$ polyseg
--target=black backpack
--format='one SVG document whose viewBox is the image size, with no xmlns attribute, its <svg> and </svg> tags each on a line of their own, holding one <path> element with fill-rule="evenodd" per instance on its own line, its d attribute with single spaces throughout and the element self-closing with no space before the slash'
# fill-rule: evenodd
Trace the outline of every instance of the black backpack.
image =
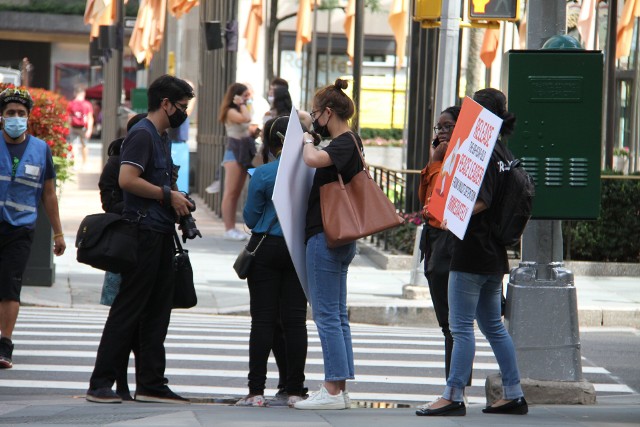
<svg viewBox="0 0 640 427">
<path fill-rule="evenodd" d="M 496 153 L 503 169 L 500 178 L 499 195 L 494 209 L 495 219 L 492 225 L 492 234 L 501 245 L 512 246 L 519 243 L 527 223 L 531 216 L 533 199 L 535 195 L 535 185 L 533 179 L 525 170 L 520 159 L 515 159 L 511 152 L 503 145 L 506 155 L 502 155 L 498 150 Z"/>
</svg>

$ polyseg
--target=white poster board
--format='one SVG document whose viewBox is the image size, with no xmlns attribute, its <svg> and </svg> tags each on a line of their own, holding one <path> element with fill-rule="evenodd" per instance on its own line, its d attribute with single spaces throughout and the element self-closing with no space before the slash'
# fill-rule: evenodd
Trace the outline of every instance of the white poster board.
<svg viewBox="0 0 640 427">
<path fill-rule="evenodd" d="M 304 133 L 298 118 L 298 114 L 294 106 L 291 112 L 278 169 L 272 198 L 284 236 L 285 240 L 302 287 L 308 299 L 308 291 L 306 271 L 306 256 L 305 233 L 307 204 L 313 180 L 315 169 L 307 166 L 304 162 L 302 156 L 303 147 L 302 138 Z"/>
</svg>

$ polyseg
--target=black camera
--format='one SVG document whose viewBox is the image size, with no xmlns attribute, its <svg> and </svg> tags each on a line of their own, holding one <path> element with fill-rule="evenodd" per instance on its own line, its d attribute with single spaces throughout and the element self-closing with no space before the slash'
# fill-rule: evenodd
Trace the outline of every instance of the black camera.
<svg viewBox="0 0 640 427">
<path fill-rule="evenodd" d="M 182 233 L 182 238 L 184 244 L 187 239 L 193 239 L 197 236 L 202 238 L 201 232 L 197 228 L 194 217 L 190 213 L 187 215 L 181 216 L 179 222 Z M 196 205 L 194 199 L 190 198 L 188 194 L 184 193 L 186 198 L 194 207 L 189 209 L 193 213 L 196 209 Z"/>
</svg>

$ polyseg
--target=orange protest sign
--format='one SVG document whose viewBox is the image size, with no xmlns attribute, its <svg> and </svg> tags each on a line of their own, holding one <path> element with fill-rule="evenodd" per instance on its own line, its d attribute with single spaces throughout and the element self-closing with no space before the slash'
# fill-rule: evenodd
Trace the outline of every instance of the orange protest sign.
<svg viewBox="0 0 640 427">
<path fill-rule="evenodd" d="M 440 173 L 437 180 L 428 205 L 428 211 L 442 223 L 445 219 L 448 227 L 459 239 L 463 238 L 477 198 L 492 151 L 499 134 L 502 120 L 472 100 L 467 97 L 464 101 L 446 153 Z"/>
</svg>

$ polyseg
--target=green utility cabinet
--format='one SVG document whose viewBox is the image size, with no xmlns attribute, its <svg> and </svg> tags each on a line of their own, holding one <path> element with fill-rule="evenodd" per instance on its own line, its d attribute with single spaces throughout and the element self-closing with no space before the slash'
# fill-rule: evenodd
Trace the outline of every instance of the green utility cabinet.
<svg viewBox="0 0 640 427">
<path fill-rule="evenodd" d="M 569 50 L 513 50 L 506 53 L 506 68 L 503 75 L 507 80 L 502 86 L 507 90 L 508 110 L 516 115 L 515 133 L 506 141 L 516 157 L 522 159 L 525 168 L 535 180 L 536 190 L 532 218 L 537 219 L 594 219 L 599 216 L 600 204 L 600 183 L 603 76 L 603 56 L 601 51 Z"/>
</svg>

